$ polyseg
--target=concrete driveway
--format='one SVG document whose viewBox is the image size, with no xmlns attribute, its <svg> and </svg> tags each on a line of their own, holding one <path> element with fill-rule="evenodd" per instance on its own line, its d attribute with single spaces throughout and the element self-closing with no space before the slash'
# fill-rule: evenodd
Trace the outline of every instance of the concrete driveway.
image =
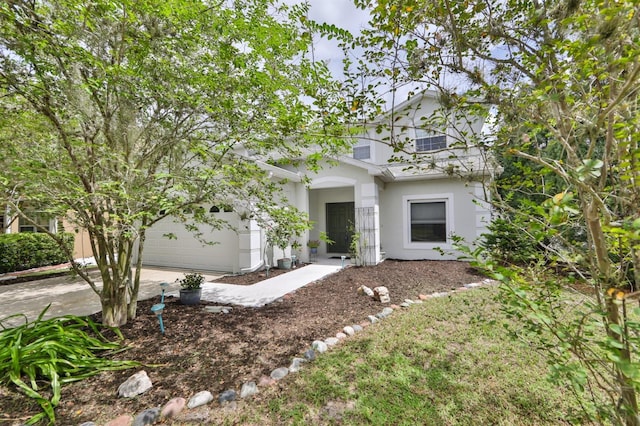
<svg viewBox="0 0 640 426">
<path fill-rule="evenodd" d="M 101 311 L 99 298 L 86 282 L 79 278 L 66 276 L 0 286 L 0 319 L 19 313 L 25 314 L 29 320 L 34 320 L 48 304 L 52 304 L 44 318 L 70 314 L 75 315 L 89 315 Z M 170 283 L 169 291 L 179 290 L 179 285 L 175 280 L 183 277 L 185 273 L 194 272 L 185 270 L 154 268 L 142 268 L 141 277 L 139 300 L 144 300 L 161 294 L 160 283 L 165 282 Z M 204 274 L 206 282 L 222 277 L 222 273 L 209 272 Z M 8 322 L 2 322 L 5 327 L 15 325 L 24 321 L 22 318 L 15 318 Z M 97 285 L 102 285 L 100 280 Z"/>
</svg>

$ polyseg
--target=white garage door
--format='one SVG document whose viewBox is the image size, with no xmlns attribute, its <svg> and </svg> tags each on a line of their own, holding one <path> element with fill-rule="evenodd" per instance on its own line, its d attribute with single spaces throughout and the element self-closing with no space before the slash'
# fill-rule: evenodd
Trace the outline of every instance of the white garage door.
<svg viewBox="0 0 640 426">
<path fill-rule="evenodd" d="M 213 245 L 204 245 L 194 237 L 192 233 L 184 228 L 183 224 L 174 222 L 167 218 L 160 221 L 148 230 L 143 255 L 143 265 L 171 267 L 199 270 L 234 272 L 238 271 L 238 235 L 233 231 L 229 230 L 211 231 L 210 227 L 202 226 L 201 230 L 208 240 L 218 242 Z M 178 239 L 170 239 L 162 235 L 173 233 Z"/>
</svg>

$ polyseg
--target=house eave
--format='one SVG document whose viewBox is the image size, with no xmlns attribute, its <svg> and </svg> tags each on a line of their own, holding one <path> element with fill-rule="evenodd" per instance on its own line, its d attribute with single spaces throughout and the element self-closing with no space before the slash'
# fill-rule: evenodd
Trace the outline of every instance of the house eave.
<svg viewBox="0 0 640 426">
<path fill-rule="evenodd" d="M 286 179 L 292 182 L 297 183 L 302 182 L 302 176 L 298 173 L 294 172 L 275 166 L 269 164 L 258 160 L 255 160 L 256 163 L 261 169 L 271 173 L 271 177 L 274 177 L 282 179 Z"/>
</svg>

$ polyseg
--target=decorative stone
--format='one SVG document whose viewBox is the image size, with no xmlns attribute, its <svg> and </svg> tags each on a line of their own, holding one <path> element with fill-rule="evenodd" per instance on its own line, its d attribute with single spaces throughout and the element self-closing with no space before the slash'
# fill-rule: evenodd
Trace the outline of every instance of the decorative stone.
<svg viewBox="0 0 640 426">
<path fill-rule="evenodd" d="M 85 422 L 79 425 L 80 426 L 97 426 L 96 423 L 92 422 L 88 421 L 90 422 Z"/>
<path fill-rule="evenodd" d="M 232 307 L 222 306 L 207 306 L 203 309 L 207 312 L 212 313 L 228 313 L 233 309 Z"/>
<path fill-rule="evenodd" d="M 306 359 L 295 357 L 297 358 L 293 358 L 291 365 L 289 367 L 289 371 L 290 373 L 294 373 L 298 371 L 302 368 L 302 364 L 306 362 Z"/>
<path fill-rule="evenodd" d="M 317 352 L 322 353 L 326 352 L 328 349 L 328 344 L 322 341 L 317 340 L 312 343 L 312 348 L 317 351 Z"/>
<path fill-rule="evenodd" d="M 283 378 L 288 375 L 289 371 L 290 370 L 286 367 L 281 367 L 276 369 L 271 372 L 270 377 L 274 379 L 275 380 L 279 380 Z"/>
<path fill-rule="evenodd" d="M 122 415 L 106 423 L 105 426 L 130 426 L 133 421 L 134 420 L 132 416 L 128 415 Z"/>
<path fill-rule="evenodd" d="M 363 321 L 359 324 L 363 329 L 367 327 L 372 323 L 370 321 Z"/>
<path fill-rule="evenodd" d="M 325 342 L 328 347 L 336 345 L 339 341 L 339 339 L 335 337 L 330 337 L 326 339 L 325 339 L 324 343 Z"/>
<path fill-rule="evenodd" d="M 147 374 L 146 371 L 143 370 L 137 373 L 136 373 L 130 377 L 118 387 L 118 397 L 130 398 L 141 394 L 152 388 L 152 383 Z"/>
<path fill-rule="evenodd" d="M 405 298 L 404 303 L 410 304 L 414 304 L 414 301 L 410 299 L 406 299 Z"/>
<path fill-rule="evenodd" d="M 316 351 L 312 350 L 314 349 L 308 349 L 304 354 L 305 359 L 308 361 L 315 361 L 316 359 Z M 322 343 L 324 343 L 323 341 Z"/>
<path fill-rule="evenodd" d="M 374 291 L 370 288 L 366 286 L 362 285 L 364 286 L 359 287 L 358 292 L 361 293 L 362 293 L 370 297 L 374 297 Z"/>
<path fill-rule="evenodd" d="M 354 333 L 358 332 L 363 331 L 363 326 L 356 324 L 355 324 L 350 327 L 353 329 Z"/>
<path fill-rule="evenodd" d="M 355 334 L 355 331 L 353 327 L 351 326 L 345 326 L 343 329 L 344 334 L 351 336 Z"/>
<path fill-rule="evenodd" d="M 418 298 L 421 300 L 425 300 L 429 299 L 429 296 L 424 294 L 419 294 Z"/>
<path fill-rule="evenodd" d="M 265 375 L 266 376 L 262 376 L 259 381 L 258 386 L 262 387 L 266 387 L 274 385 L 276 382 L 277 381 L 270 377 Z"/>
<path fill-rule="evenodd" d="M 195 425 L 196 424 L 211 424 L 211 410 L 208 406 L 203 406 L 197 410 L 187 410 L 181 414 L 179 419 L 181 424 Z"/>
<path fill-rule="evenodd" d="M 213 395 L 208 391 L 200 391 L 190 398 L 187 407 L 191 409 L 200 406 L 207 404 L 213 400 Z"/>
<path fill-rule="evenodd" d="M 472 288 L 476 288 L 481 286 L 481 283 L 475 282 L 477 283 L 472 283 L 466 284 L 463 286 L 470 289 Z"/>
<path fill-rule="evenodd" d="M 431 295 L 431 297 L 436 298 L 444 297 L 449 296 L 449 292 L 436 292 Z"/>
<path fill-rule="evenodd" d="M 144 426 L 154 424 L 160 417 L 160 408 L 149 409 L 145 410 L 136 416 L 133 422 L 133 426 Z"/>
<path fill-rule="evenodd" d="M 240 393 L 240 398 L 244 399 L 254 395 L 259 391 L 255 382 L 251 381 L 252 382 L 247 382 L 243 384 Z"/>
<path fill-rule="evenodd" d="M 393 309 L 388 307 L 386 308 L 385 308 L 380 312 L 377 314 L 375 315 L 380 319 L 385 318 L 389 316 L 393 311 Z"/>
<path fill-rule="evenodd" d="M 402 302 L 400 306 L 404 308 L 407 308 L 411 306 L 411 304 L 406 302 Z"/>
<path fill-rule="evenodd" d="M 369 315 L 368 318 L 371 323 L 375 323 L 379 321 L 379 318 L 375 316 L 371 315 Z"/>
<path fill-rule="evenodd" d="M 237 397 L 236 391 L 232 390 L 224 390 L 218 397 L 218 402 L 221 404 L 228 402 L 235 401 Z"/>
<path fill-rule="evenodd" d="M 186 399 L 181 397 L 173 398 L 166 403 L 161 412 L 161 417 L 166 418 L 171 418 L 175 417 L 180 414 L 186 405 Z"/>
<path fill-rule="evenodd" d="M 341 340 L 347 337 L 347 335 L 346 334 L 342 332 L 338 332 L 335 337 L 340 340 Z"/>
<path fill-rule="evenodd" d="M 390 308 L 394 309 L 395 310 L 400 309 L 401 306 L 396 304 L 392 304 L 391 306 L 390 304 Z"/>
<path fill-rule="evenodd" d="M 379 287 L 374 288 L 374 293 L 376 300 L 380 301 L 382 303 L 390 303 L 390 299 L 389 292 L 387 288 L 383 286 L 379 286 Z"/>
</svg>

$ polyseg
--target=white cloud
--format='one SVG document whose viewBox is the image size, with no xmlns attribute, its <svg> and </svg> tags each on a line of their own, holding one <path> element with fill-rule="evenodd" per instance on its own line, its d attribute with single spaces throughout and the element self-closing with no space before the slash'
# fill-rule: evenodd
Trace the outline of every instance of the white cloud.
<svg viewBox="0 0 640 426">
<path fill-rule="evenodd" d="M 354 35 L 358 35 L 361 29 L 365 27 L 368 21 L 369 15 L 368 11 L 357 9 L 351 0 L 309 0 L 310 7 L 309 18 L 320 23 L 325 23 L 334 25 L 340 28 L 346 29 Z M 342 76 L 342 65 L 343 53 L 335 39 L 332 40 L 316 38 L 314 45 L 314 53 L 317 60 L 322 60 L 327 61 L 330 69 L 337 76 Z M 301 0 L 282 0 L 288 4 L 296 4 L 301 3 Z"/>
<path fill-rule="evenodd" d="M 346 0 L 311 0 L 310 18 L 317 21 L 329 23 L 348 30 L 353 33 L 358 33 L 365 25 L 368 19 L 368 12 L 356 8 L 352 1 Z"/>
</svg>

